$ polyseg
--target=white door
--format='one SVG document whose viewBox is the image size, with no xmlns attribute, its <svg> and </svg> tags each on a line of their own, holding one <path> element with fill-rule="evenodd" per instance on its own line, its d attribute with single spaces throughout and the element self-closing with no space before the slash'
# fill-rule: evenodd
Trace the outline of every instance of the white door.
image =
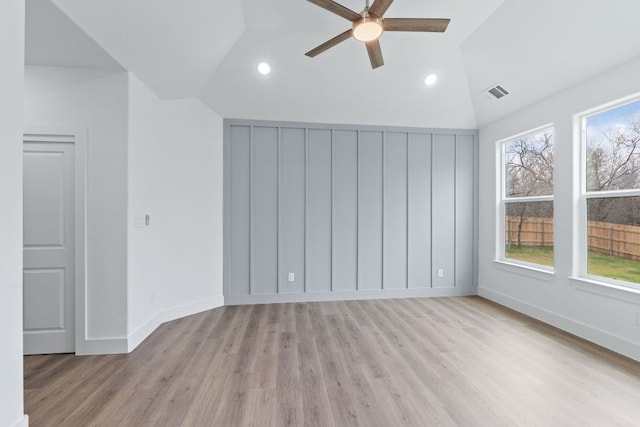
<svg viewBox="0 0 640 427">
<path fill-rule="evenodd" d="M 74 225 L 74 145 L 70 143 L 37 143 L 24 141 L 24 188 L 23 192 L 24 214 L 24 274 L 23 282 L 24 328 L 24 354 L 34 354 L 75 352 L 74 313 L 75 238 Z"/>
</svg>

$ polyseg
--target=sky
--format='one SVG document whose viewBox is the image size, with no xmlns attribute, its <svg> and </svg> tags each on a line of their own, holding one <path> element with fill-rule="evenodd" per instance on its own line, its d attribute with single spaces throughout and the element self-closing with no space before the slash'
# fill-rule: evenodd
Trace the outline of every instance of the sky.
<svg viewBox="0 0 640 427">
<path fill-rule="evenodd" d="M 587 142 L 595 142 L 600 140 L 603 134 L 619 126 L 627 126 L 630 121 L 635 117 L 640 117 L 640 101 L 636 101 L 636 102 L 628 104 L 609 110 L 587 117 L 586 123 L 587 129 Z"/>
</svg>

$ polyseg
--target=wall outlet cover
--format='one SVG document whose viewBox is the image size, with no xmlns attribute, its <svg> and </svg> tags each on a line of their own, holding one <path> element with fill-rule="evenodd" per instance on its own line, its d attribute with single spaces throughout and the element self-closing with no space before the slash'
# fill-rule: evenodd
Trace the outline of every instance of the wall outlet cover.
<svg viewBox="0 0 640 427">
<path fill-rule="evenodd" d="M 136 228 L 141 228 L 145 227 L 145 215 L 143 214 L 136 214 L 134 220 L 134 224 Z"/>
</svg>

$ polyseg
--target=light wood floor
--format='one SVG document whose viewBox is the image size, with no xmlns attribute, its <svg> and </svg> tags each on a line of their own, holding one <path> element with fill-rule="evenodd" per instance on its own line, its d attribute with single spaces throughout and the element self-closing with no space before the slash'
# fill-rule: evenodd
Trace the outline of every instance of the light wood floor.
<svg viewBox="0 0 640 427">
<path fill-rule="evenodd" d="M 131 354 L 76 357 L 71 355 L 25 356 L 25 409 L 33 426 L 274 426 L 297 425 L 338 426 L 492 426 L 513 425 L 536 426 L 591 426 L 640 425 L 640 364 L 477 297 L 419 299 L 286 304 L 224 307 L 164 324 Z"/>
</svg>

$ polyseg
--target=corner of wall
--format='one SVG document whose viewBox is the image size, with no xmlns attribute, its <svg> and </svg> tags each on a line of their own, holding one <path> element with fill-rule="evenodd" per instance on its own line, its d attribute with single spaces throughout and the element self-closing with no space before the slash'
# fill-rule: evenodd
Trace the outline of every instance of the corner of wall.
<svg viewBox="0 0 640 427">
<path fill-rule="evenodd" d="M 25 415 L 12 427 L 28 427 L 29 425 L 29 417 L 26 415 Z"/>
<path fill-rule="evenodd" d="M 131 352 L 136 348 L 160 326 L 164 323 L 184 317 L 224 306 L 224 297 L 220 296 L 192 303 L 163 310 L 151 318 L 128 336 L 126 344 L 127 348 L 126 352 Z"/>
</svg>

